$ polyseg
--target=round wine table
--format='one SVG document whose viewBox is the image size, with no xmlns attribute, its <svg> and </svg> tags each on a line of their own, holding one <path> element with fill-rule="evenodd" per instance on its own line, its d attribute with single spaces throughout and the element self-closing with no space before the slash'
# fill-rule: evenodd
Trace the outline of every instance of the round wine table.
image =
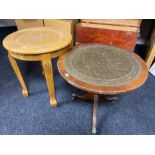
<svg viewBox="0 0 155 155">
<path fill-rule="evenodd" d="M 4 48 L 8 51 L 8 57 L 16 75 L 21 85 L 23 90 L 22 91 L 23 96 L 28 96 L 28 90 L 25 83 L 21 73 L 17 64 L 16 59 L 28 61 L 40 61 L 42 64 L 43 69 L 49 93 L 51 106 L 56 108 L 57 103 L 55 97 L 54 85 L 53 78 L 53 73 L 51 59 L 57 57 L 64 52 L 66 52 L 70 47 L 70 45 L 72 38 L 70 34 L 53 29 L 49 27 L 37 27 L 35 28 L 30 28 L 22 30 L 17 31 L 9 35 L 3 40 L 3 44 Z"/>
<path fill-rule="evenodd" d="M 85 95 L 81 96 L 74 94 L 72 95 L 73 99 L 76 97 L 86 100 L 89 99 L 93 99 L 94 101 L 93 110 L 92 133 L 96 133 L 96 115 L 98 103 L 98 98 L 99 96 L 111 101 L 117 99 L 116 94 L 124 93 L 135 89 L 141 86 L 145 81 L 147 79 L 148 73 L 147 67 L 144 62 L 139 56 L 132 52 L 112 46 L 99 44 L 86 44 L 84 45 L 80 45 L 76 47 L 69 52 L 59 57 L 58 64 L 58 69 L 60 73 L 67 82 L 74 86 L 87 92 Z"/>
</svg>

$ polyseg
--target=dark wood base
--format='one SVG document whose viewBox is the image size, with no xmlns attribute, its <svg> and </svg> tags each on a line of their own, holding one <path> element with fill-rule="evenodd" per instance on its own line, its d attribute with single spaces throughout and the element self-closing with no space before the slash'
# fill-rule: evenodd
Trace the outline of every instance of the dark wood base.
<svg viewBox="0 0 155 155">
<path fill-rule="evenodd" d="M 72 100 L 74 100 L 76 98 L 84 100 L 90 100 L 90 99 L 94 101 L 93 110 L 92 126 L 92 133 L 95 134 L 96 134 L 97 119 L 96 118 L 97 111 L 98 105 L 98 101 L 99 97 L 100 97 L 107 101 L 113 101 L 117 100 L 117 97 L 116 96 L 108 95 L 101 95 L 90 93 L 89 92 L 83 95 L 80 95 L 72 94 Z"/>
</svg>

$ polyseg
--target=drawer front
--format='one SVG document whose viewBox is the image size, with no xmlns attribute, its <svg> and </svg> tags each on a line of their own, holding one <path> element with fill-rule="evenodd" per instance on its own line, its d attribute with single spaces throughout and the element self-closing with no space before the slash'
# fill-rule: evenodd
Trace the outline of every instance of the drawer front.
<svg viewBox="0 0 155 155">
<path fill-rule="evenodd" d="M 86 27 L 77 27 L 76 32 L 76 42 L 77 44 L 82 43 L 100 43 L 113 45 L 115 46 L 129 50 L 133 50 L 135 46 L 137 40 L 138 34 L 138 32 L 124 31 L 116 30 L 102 29 Z"/>
</svg>

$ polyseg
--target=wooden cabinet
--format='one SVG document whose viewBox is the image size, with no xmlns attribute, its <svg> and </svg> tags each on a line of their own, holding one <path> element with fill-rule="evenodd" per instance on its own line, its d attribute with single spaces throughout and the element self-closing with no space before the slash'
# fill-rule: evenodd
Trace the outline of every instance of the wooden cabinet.
<svg viewBox="0 0 155 155">
<path fill-rule="evenodd" d="M 81 21 L 78 25 L 77 23 L 76 32 L 76 44 L 87 43 L 98 43 L 109 44 L 122 48 L 129 50 L 133 50 L 135 46 L 139 34 L 139 30 L 140 20 L 116 20 L 81 20 Z"/>
</svg>

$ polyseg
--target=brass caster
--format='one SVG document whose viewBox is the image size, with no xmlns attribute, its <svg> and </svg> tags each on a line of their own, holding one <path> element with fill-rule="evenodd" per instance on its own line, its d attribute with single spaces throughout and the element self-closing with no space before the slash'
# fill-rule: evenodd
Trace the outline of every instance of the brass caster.
<svg viewBox="0 0 155 155">
<path fill-rule="evenodd" d="M 96 134 L 96 128 L 92 128 L 92 134 Z"/>
<path fill-rule="evenodd" d="M 75 100 L 76 96 L 76 94 L 72 94 L 72 100 Z"/>
<path fill-rule="evenodd" d="M 118 97 L 116 96 L 105 95 L 103 96 L 104 100 L 111 102 L 115 102 L 114 101 L 118 100 Z"/>
</svg>

